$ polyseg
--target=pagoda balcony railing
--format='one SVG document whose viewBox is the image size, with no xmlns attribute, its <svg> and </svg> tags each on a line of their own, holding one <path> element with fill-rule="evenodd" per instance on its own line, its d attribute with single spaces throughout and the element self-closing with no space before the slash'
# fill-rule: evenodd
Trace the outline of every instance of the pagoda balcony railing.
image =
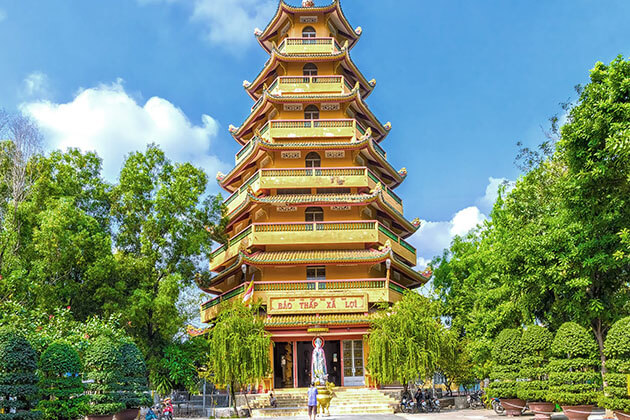
<svg viewBox="0 0 630 420">
<path fill-rule="evenodd" d="M 267 122 L 260 130 L 261 137 L 268 141 L 274 141 L 278 139 L 307 138 L 305 139 L 318 138 L 350 138 L 354 139 L 362 137 L 366 132 L 365 128 L 355 119 L 316 119 L 314 120 L 272 120 Z"/>
<path fill-rule="evenodd" d="M 400 299 L 407 288 L 391 280 L 389 282 L 384 278 L 368 278 L 366 279 L 313 280 L 260 281 L 254 283 L 254 301 L 261 300 L 265 305 L 269 296 L 285 292 L 299 292 L 300 297 L 316 296 L 320 292 L 357 291 L 367 292 L 369 303 L 384 302 L 394 303 Z M 211 320 L 217 316 L 224 303 L 242 300 L 244 292 L 249 284 L 244 283 L 208 301 L 201 305 L 201 312 L 204 322 Z"/>
<path fill-rule="evenodd" d="M 210 269 L 215 270 L 224 265 L 237 255 L 244 240 L 246 246 L 286 245 L 353 244 L 384 244 L 389 243 L 393 251 L 412 266 L 416 265 L 416 252 L 415 248 L 384 225 L 374 220 L 360 220 L 356 221 L 306 222 L 272 223 L 256 223 L 249 226 L 230 239 L 227 243 L 212 252 L 210 256 Z"/>
<path fill-rule="evenodd" d="M 353 88 L 343 76 L 331 75 L 324 75 L 320 76 L 281 76 L 277 77 L 268 89 L 271 94 L 276 95 L 317 94 L 340 94 L 349 93 Z M 264 97 L 261 95 L 251 108 L 252 112 L 262 104 Z"/>
<path fill-rule="evenodd" d="M 228 215 L 241 206 L 247 198 L 247 192 L 250 187 L 254 191 L 282 188 L 286 189 L 295 188 L 316 188 L 337 187 L 342 184 L 345 188 L 375 188 L 380 182 L 383 189 L 383 199 L 398 213 L 403 214 L 403 201 L 375 175 L 372 171 L 365 167 L 344 167 L 340 168 L 303 168 L 277 169 L 265 168 L 256 172 L 241 185 L 242 186 L 224 201 Z"/>
<path fill-rule="evenodd" d="M 289 94 L 329 93 L 333 94 L 338 93 L 348 93 L 353 89 L 343 76 L 331 75 L 323 75 L 321 76 L 281 76 L 277 77 L 268 89 L 272 94 L 279 95 Z"/>
<path fill-rule="evenodd" d="M 329 37 L 304 38 L 296 37 L 288 37 L 283 40 L 278 47 L 278 49 L 281 53 L 288 54 L 302 54 L 306 55 L 319 54 L 326 55 L 341 52 L 342 48 L 336 40 L 335 38 Z"/>
</svg>

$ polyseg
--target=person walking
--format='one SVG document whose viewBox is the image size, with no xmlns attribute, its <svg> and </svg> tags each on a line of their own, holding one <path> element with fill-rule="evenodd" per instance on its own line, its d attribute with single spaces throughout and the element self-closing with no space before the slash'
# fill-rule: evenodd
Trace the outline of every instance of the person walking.
<svg viewBox="0 0 630 420">
<path fill-rule="evenodd" d="M 316 387 L 314 382 L 311 382 L 310 387 L 308 390 L 308 412 L 309 420 L 315 420 L 317 412 L 317 399 L 318 391 Z"/>
</svg>

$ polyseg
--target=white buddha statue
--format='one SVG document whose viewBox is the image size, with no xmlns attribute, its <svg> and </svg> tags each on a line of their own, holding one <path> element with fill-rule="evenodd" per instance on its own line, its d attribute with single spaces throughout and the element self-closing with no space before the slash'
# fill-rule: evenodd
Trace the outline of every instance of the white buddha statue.
<svg viewBox="0 0 630 420">
<path fill-rule="evenodd" d="M 318 336 L 314 341 L 314 349 L 312 354 L 311 369 L 311 377 L 314 382 L 321 385 L 325 385 L 328 377 L 327 370 L 325 354 L 323 347 L 323 340 Z"/>
</svg>

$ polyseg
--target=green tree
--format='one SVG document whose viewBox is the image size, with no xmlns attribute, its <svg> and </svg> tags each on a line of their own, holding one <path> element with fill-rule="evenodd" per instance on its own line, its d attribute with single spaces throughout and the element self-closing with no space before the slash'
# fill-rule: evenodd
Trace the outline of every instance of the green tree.
<svg viewBox="0 0 630 420">
<path fill-rule="evenodd" d="M 43 414 L 44 420 L 72 420 L 80 418 L 85 412 L 86 397 L 82 395 L 84 390 L 80 375 L 82 367 L 78 352 L 65 342 L 54 342 L 43 352 L 39 362 L 41 399 L 37 407 Z"/>
<path fill-rule="evenodd" d="M 271 343 L 270 335 L 265 331 L 263 321 L 257 314 L 257 307 L 249 308 L 237 302 L 221 311 L 210 333 L 208 351 L 210 357 L 208 361 L 208 372 L 216 384 L 229 385 L 235 410 L 236 410 L 235 388 L 260 381 L 270 373 L 270 367 L 269 354 Z"/>
<path fill-rule="evenodd" d="M 521 346 L 523 353 L 519 375 L 521 380 L 517 385 L 517 389 L 518 397 L 526 401 L 546 401 L 549 386 L 547 378 L 549 372 L 548 367 L 549 360 L 553 338 L 553 334 L 541 326 L 534 325 L 526 327 L 521 338 Z"/>
<path fill-rule="evenodd" d="M 600 401 L 600 405 L 608 409 L 630 413 L 630 398 L 627 391 L 627 379 L 630 374 L 630 317 L 626 317 L 614 323 L 606 337 L 604 349 L 607 358 L 606 363 L 607 373 L 604 374 L 604 392 Z"/>
<path fill-rule="evenodd" d="M 522 330 L 518 329 L 505 329 L 498 334 L 494 341 L 492 351 L 492 358 L 494 363 L 490 378 L 492 381 L 488 387 L 488 393 L 491 397 L 510 399 L 517 397 L 517 382 L 519 376 L 523 351 L 521 344 Z"/>
<path fill-rule="evenodd" d="M 372 320 L 369 337 L 369 345 L 368 368 L 371 375 L 381 384 L 387 384 L 397 381 L 406 386 L 409 382 L 429 377 L 438 369 L 441 360 L 446 357 L 446 353 L 454 351 L 446 337 L 445 329 L 440 320 L 439 304 L 415 292 L 406 292 L 401 300 L 389 308 L 385 308 Z"/>
<path fill-rule="evenodd" d="M 182 327 L 183 319 L 176 305 L 183 287 L 192 283 L 196 273 L 205 269 L 200 268 L 212 245 L 213 236 L 207 232 L 206 227 L 211 229 L 221 218 L 222 207 L 219 198 L 206 195 L 207 177 L 203 171 L 188 164 L 173 164 L 156 145 L 149 145 L 145 153 L 133 153 L 127 157 L 122 169 L 119 182 L 112 190 L 112 214 L 116 228 L 114 244 L 117 250 L 115 257 L 120 281 L 124 281 L 129 291 L 127 299 L 122 299 L 118 308 L 130 325 L 130 332 L 150 359 L 162 358 L 162 351 Z"/>
<path fill-rule="evenodd" d="M 148 386 L 146 364 L 143 355 L 134 342 L 125 340 L 119 343 L 118 349 L 121 359 L 121 363 L 120 367 L 122 374 L 120 388 L 119 392 L 122 394 L 122 401 L 128 410 L 152 405 L 152 401 Z"/>
</svg>

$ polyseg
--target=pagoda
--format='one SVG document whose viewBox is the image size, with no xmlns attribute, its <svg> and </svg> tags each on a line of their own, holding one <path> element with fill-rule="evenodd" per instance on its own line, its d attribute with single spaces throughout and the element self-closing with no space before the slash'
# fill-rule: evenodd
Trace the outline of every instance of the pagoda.
<svg viewBox="0 0 630 420">
<path fill-rule="evenodd" d="M 261 314 L 274 343 L 270 351 L 273 373 L 265 382 L 265 389 L 305 387 L 311 382 L 310 365 L 315 337 L 322 337 L 329 381 L 339 386 L 370 386 L 374 384 L 365 368 L 369 349 L 364 338 L 369 332 L 370 318 L 380 302 L 396 303 L 405 290 L 423 285 L 429 278 L 413 269 L 416 264 L 416 249 L 405 240 L 419 228 L 419 220 L 409 221 L 403 214 L 403 201 L 394 191 L 406 177 L 406 169 L 397 170 L 391 165 L 382 146 L 391 129 L 391 123 L 382 124 L 364 101 L 375 88 L 376 80 L 367 80 L 349 56 L 362 32 L 360 27 L 353 29 L 344 15 L 338 0 L 327 6 L 316 7 L 312 1 L 305 0 L 299 8 L 280 1 L 276 14 L 264 30 L 254 30 L 259 44 L 271 56 L 255 79 L 242 85 L 254 102 L 249 115 L 239 127 L 229 126 L 230 133 L 242 147 L 236 154 L 234 168 L 227 174 L 217 173 L 217 182 L 230 194 L 224 203 L 229 221 L 227 228 L 228 242 L 210 253 L 210 269 L 217 275 L 199 285 L 203 290 L 217 296 L 201 306 L 201 319 L 210 324 L 228 302 L 241 299 L 253 280 L 255 300 L 261 303 Z"/>
</svg>

